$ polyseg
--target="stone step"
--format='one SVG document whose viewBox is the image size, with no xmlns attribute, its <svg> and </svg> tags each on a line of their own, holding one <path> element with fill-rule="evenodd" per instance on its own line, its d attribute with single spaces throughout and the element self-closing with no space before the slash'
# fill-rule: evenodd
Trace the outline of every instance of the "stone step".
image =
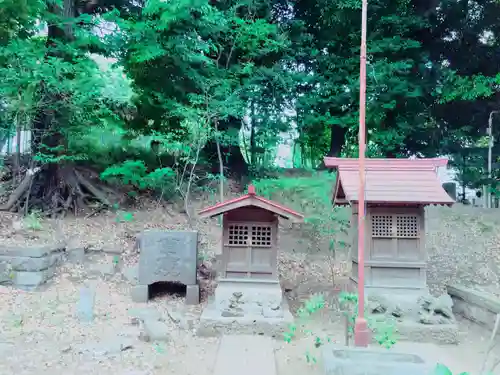
<svg viewBox="0 0 500 375">
<path fill-rule="evenodd" d="M 276 375 L 276 364 L 273 343 L 271 338 L 262 336 L 240 335 L 226 335 L 222 336 L 218 351 L 213 375 Z"/>
</svg>

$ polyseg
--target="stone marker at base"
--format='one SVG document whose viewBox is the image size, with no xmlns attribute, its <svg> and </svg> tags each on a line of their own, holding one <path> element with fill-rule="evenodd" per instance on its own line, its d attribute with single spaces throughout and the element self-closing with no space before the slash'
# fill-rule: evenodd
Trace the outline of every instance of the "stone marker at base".
<svg viewBox="0 0 500 375">
<path fill-rule="evenodd" d="M 332 345 L 326 345 L 323 349 L 323 358 L 325 375 L 428 375 L 432 373 L 433 367 L 428 364 L 418 355 L 396 352 L 382 348 L 339 347 Z"/>
<path fill-rule="evenodd" d="M 221 339 L 214 368 L 213 375 L 277 375 L 273 343 L 270 337 L 243 335 L 234 336 L 230 335 L 224 335 Z"/>
<path fill-rule="evenodd" d="M 218 284 L 213 299 L 203 311 L 198 328 L 198 335 L 213 335 L 233 333 L 262 334 L 274 336 L 283 332 L 293 320 L 280 286 L 277 264 L 279 217 L 284 218 L 294 223 L 304 222 L 302 215 L 278 204 L 256 195 L 254 187 L 250 184 L 247 195 L 227 201 L 206 209 L 199 213 L 200 218 L 212 217 L 223 215 L 222 252 L 218 269 Z"/>
<path fill-rule="evenodd" d="M 186 304 L 199 304 L 199 287 L 197 283 L 197 259 L 198 255 L 197 248 L 198 232 L 194 231 L 161 231 L 149 230 L 141 233 L 138 237 L 138 246 L 140 253 L 137 285 L 132 286 L 131 293 L 132 300 L 135 302 L 147 302 L 149 299 L 149 285 L 159 282 L 179 282 L 186 285 Z"/>
<path fill-rule="evenodd" d="M 77 315 L 78 319 L 82 322 L 89 322 L 93 321 L 94 317 L 95 292 L 93 288 L 85 287 L 80 290 L 80 294 L 79 299 L 77 306 Z"/>
</svg>

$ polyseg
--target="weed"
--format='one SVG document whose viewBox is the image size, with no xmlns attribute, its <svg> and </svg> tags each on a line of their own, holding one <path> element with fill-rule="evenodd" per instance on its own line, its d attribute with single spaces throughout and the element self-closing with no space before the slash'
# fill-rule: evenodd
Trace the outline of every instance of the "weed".
<svg viewBox="0 0 500 375">
<path fill-rule="evenodd" d="M 34 210 L 24 217 L 23 222 L 25 228 L 36 231 L 39 231 L 43 229 L 41 211 L 35 210 Z"/>
<path fill-rule="evenodd" d="M 313 337 L 313 348 L 317 349 L 322 346 L 326 342 L 332 342 L 329 337 L 323 339 L 319 336 L 314 334 L 310 329 L 307 329 L 307 324 L 313 315 L 325 307 L 325 303 L 324 296 L 320 294 L 310 296 L 312 297 L 305 301 L 301 308 L 299 308 L 297 312 L 299 322 L 290 324 L 288 331 L 284 333 L 284 341 L 289 343 L 296 337 L 298 330 L 307 335 Z M 308 350 L 305 354 L 306 361 L 309 363 L 316 363 L 317 361 L 316 357 Z"/>
<path fill-rule="evenodd" d="M 397 333 L 397 329 L 392 321 L 385 319 L 382 321 L 376 319 L 368 315 L 366 315 L 368 326 L 373 333 L 375 339 L 379 345 L 388 349 L 395 345 L 396 342 L 395 337 Z M 340 304 L 343 308 L 348 326 L 348 335 L 352 336 L 354 333 L 354 324 L 358 314 L 358 298 L 357 294 L 351 293 L 340 293 L 339 300 Z"/>
<path fill-rule="evenodd" d="M 118 223 L 128 222 L 132 222 L 134 219 L 134 213 L 125 211 L 119 211 L 116 216 L 115 221 Z"/>
</svg>

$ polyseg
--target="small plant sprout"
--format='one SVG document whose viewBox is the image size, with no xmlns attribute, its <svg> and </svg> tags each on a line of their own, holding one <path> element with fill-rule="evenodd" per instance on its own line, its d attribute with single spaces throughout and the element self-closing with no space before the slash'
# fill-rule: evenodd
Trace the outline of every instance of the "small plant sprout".
<svg viewBox="0 0 500 375">
<path fill-rule="evenodd" d="M 315 334 L 310 330 L 305 327 L 310 320 L 311 316 L 325 307 L 324 295 L 318 294 L 312 296 L 307 300 L 304 303 L 297 311 L 298 319 L 298 324 L 295 323 L 290 325 L 288 331 L 284 333 L 284 342 L 290 343 L 293 338 L 296 337 L 298 329 L 300 328 L 301 332 L 309 336 L 314 336 L 313 349 L 317 349 L 325 342 L 331 342 L 330 338 L 323 339 Z M 305 354 L 306 361 L 309 363 L 316 363 L 317 361 L 315 356 L 308 350 Z"/>
<path fill-rule="evenodd" d="M 438 363 L 434 370 L 433 374 L 431 375 L 454 375 L 451 370 L 446 366 L 442 364 Z M 462 372 L 458 374 L 455 375 L 471 375 L 467 372 Z M 488 374 L 484 374 L 485 375 L 490 375 Z M 484 375 L 482 374 L 480 374 L 480 375 Z"/>
<path fill-rule="evenodd" d="M 391 320 L 378 321 L 367 315 L 368 326 L 373 333 L 375 339 L 379 345 L 388 349 L 392 347 L 396 344 L 396 339 L 397 329 Z M 341 293 L 339 296 L 339 302 L 344 311 L 344 314 L 346 318 L 347 328 L 347 335 L 352 336 L 354 332 L 354 323 L 357 317 L 358 297 L 356 293 Z"/>
<path fill-rule="evenodd" d="M 116 222 L 120 223 L 127 222 L 132 222 L 134 219 L 134 213 L 125 211 L 120 211 L 119 213 L 118 211 L 116 218 Z"/>
<path fill-rule="evenodd" d="M 23 220 L 23 222 L 26 228 L 35 231 L 39 231 L 43 229 L 41 212 L 36 210 L 34 210 L 28 214 Z"/>
</svg>

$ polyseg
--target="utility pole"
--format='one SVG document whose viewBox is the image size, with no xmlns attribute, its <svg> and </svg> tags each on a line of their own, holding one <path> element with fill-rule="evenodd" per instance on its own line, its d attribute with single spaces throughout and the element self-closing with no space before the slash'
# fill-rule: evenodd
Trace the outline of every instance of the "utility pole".
<svg viewBox="0 0 500 375">
<path fill-rule="evenodd" d="M 358 149 L 359 149 L 359 181 L 358 204 L 358 312 L 355 324 L 354 341 L 356 346 L 367 347 L 370 339 L 370 334 L 364 314 L 365 292 L 364 257 L 365 223 L 365 173 L 366 127 L 365 123 L 366 111 L 366 50 L 367 28 L 367 0 L 362 0 L 362 16 L 361 35 L 360 58 L 360 93 Z"/>
<path fill-rule="evenodd" d="M 492 126 L 493 115 L 498 113 L 500 111 L 491 111 L 489 117 L 488 123 L 487 134 L 489 136 L 488 149 L 488 179 L 489 179 L 487 192 L 485 195 L 487 200 L 486 205 L 487 208 L 491 208 L 492 204 L 491 194 L 492 162 L 492 150 L 494 143 L 494 139 L 493 135 Z"/>
</svg>

